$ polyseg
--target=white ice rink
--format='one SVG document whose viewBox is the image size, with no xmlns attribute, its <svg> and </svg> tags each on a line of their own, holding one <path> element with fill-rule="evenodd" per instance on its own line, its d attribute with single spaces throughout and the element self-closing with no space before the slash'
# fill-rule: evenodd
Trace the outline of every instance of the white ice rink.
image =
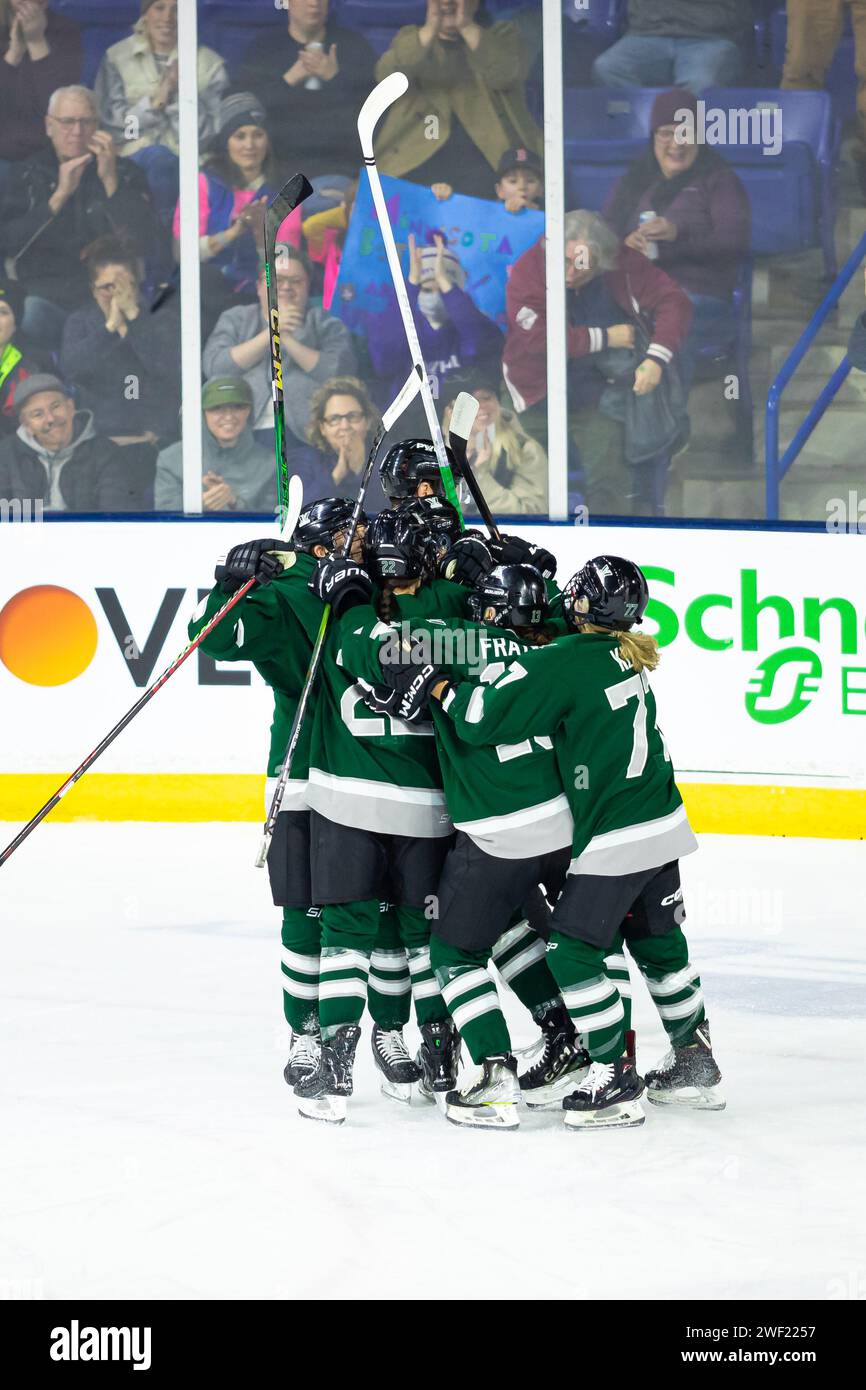
<svg viewBox="0 0 866 1390">
<path fill-rule="evenodd" d="M 459 1131 L 426 1106 L 400 1107 L 379 1097 L 365 1024 L 350 1121 L 338 1130 L 299 1119 L 281 1074 L 287 1051 L 279 988 L 279 919 L 269 900 L 266 876 L 251 867 L 259 837 L 256 825 L 48 825 L 41 827 L 0 873 L 0 1091 L 0 1291 L 56 1298 L 533 1298 L 866 1298 L 864 1064 L 866 1053 L 866 843 L 704 837 L 701 853 L 682 863 L 692 956 L 700 966 L 729 1108 L 719 1115 L 649 1110 L 643 1129 L 598 1135 L 565 1131 L 557 1115 L 526 1115 L 518 1133 Z M 654 1064 L 666 1046 L 643 984 L 635 982 L 639 1064 Z M 534 1029 L 510 994 L 505 1002 L 517 1046 L 531 1041 Z M 15 829 L 0 824 L 1 844 Z"/>
</svg>

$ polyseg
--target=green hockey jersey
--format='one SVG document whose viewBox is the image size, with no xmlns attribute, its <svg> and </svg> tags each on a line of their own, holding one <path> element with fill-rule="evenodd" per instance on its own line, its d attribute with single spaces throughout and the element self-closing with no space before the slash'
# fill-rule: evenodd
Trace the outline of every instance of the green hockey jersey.
<svg viewBox="0 0 866 1390">
<path fill-rule="evenodd" d="M 320 685 L 313 726 L 307 804 L 333 822 L 378 832 L 433 839 L 451 834 L 453 827 L 446 805 L 432 722 L 410 723 L 374 712 L 364 702 L 365 687 L 343 663 L 342 644 L 344 636 L 352 631 L 354 610 L 349 610 L 328 635 L 320 672 Z M 420 588 L 416 594 L 394 596 L 394 616 L 417 620 L 439 614 L 464 613 L 467 590 L 447 581 L 437 580 Z"/>
<path fill-rule="evenodd" d="M 471 748 L 461 739 L 453 721 L 434 700 L 431 706 L 447 807 L 455 827 L 466 833 L 485 853 L 502 858 L 523 858 L 562 849 L 572 844 L 573 830 L 571 811 L 560 781 L 550 736 Z M 379 620 L 373 607 L 353 608 L 342 628 L 341 651 L 343 666 L 360 679 L 373 685 L 382 684 L 381 648 L 396 641 L 412 644 L 419 663 L 431 662 L 455 679 L 492 678 L 511 660 L 533 649 L 508 630 L 457 619 L 434 619 L 387 625 Z"/>
<path fill-rule="evenodd" d="M 270 803 L 280 771 L 324 607 L 307 587 L 317 561 L 306 553 L 292 552 L 291 565 L 267 585 L 256 585 L 200 645 L 209 656 L 220 661 L 250 661 L 274 692 L 274 713 L 271 728 L 266 805 Z M 284 810 L 305 810 L 315 698 L 314 689 L 298 743 L 282 806 Z M 217 585 L 197 608 L 189 625 L 190 639 L 194 638 L 227 600 Z"/>
<path fill-rule="evenodd" d="M 559 775 L 575 821 L 569 872 L 613 876 L 655 868 L 698 848 L 676 785 L 665 740 L 657 725 L 655 701 L 646 672 L 637 673 L 620 656 L 616 637 L 596 633 L 568 636 L 505 663 L 493 663 L 477 684 L 464 682 L 448 691 L 442 707 L 462 739 L 475 746 L 552 736 Z"/>
</svg>

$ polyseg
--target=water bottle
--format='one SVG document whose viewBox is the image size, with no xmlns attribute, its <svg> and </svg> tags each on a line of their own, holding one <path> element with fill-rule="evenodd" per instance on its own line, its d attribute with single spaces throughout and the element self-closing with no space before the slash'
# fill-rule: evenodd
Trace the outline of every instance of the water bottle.
<svg viewBox="0 0 866 1390">
<path fill-rule="evenodd" d="M 659 254 L 658 245 L 654 242 L 648 242 L 645 254 L 650 260 L 657 260 Z M 645 211 L 639 215 L 639 226 L 640 226 L 655 219 L 657 215 L 655 211 Z"/>
<path fill-rule="evenodd" d="M 323 85 L 322 80 L 318 77 L 314 75 L 310 75 L 303 84 L 305 89 L 310 90 L 319 90 Z M 305 46 L 308 51 L 320 51 L 324 49 L 324 44 L 320 42 L 310 42 Z"/>
</svg>

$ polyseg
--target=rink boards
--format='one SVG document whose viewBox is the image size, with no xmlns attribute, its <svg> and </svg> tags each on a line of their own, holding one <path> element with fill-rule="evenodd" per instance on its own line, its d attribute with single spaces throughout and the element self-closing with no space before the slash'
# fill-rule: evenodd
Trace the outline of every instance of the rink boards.
<svg viewBox="0 0 866 1390">
<path fill-rule="evenodd" d="M 866 539 L 861 535 L 650 527 L 520 526 L 520 533 L 555 550 L 562 582 L 590 556 L 611 552 L 634 558 L 646 571 L 652 596 L 645 627 L 663 643 L 663 660 L 653 679 L 662 723 L 693 823 L 698 831 L 863 837 L 866 814 Z M 26 820 L 186 645 L 186 623 L 200 593 L 209 590 L 215 559 L 233 544 L 263 529 L 247 522 L 23 523 L 3 525 L 0 576 L 0 696 L 4 733 L 0 754 L 0 820 Z M 57 819 L 166 820 L 260 820 L 271 710 L 271 693 L 247 665 L 211 662 L 196 652 L 53 813 Z"/>
</svg>

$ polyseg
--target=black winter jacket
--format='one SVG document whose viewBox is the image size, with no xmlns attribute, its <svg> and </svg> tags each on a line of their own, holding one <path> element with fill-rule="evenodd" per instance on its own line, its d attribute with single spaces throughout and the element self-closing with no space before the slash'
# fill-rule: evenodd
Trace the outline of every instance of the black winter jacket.
<svg viewBox="0 0 866 1390">
<path fill-rule="evenodd" d="M 80 441 L 72 456 L 60 471 L 60 493 L 69 512 L 141 511 L 143 499 L 122 449 L 105 436 L 93 435 Z M 32 502 L 40 499 L 47 510 L 50 502 L 50 485 L 46 466 L 31 447 L 15 434 L 0 441 L 0 500 Z M 75 423 L 89 418 L 78 414 Z"/>
</svg>

